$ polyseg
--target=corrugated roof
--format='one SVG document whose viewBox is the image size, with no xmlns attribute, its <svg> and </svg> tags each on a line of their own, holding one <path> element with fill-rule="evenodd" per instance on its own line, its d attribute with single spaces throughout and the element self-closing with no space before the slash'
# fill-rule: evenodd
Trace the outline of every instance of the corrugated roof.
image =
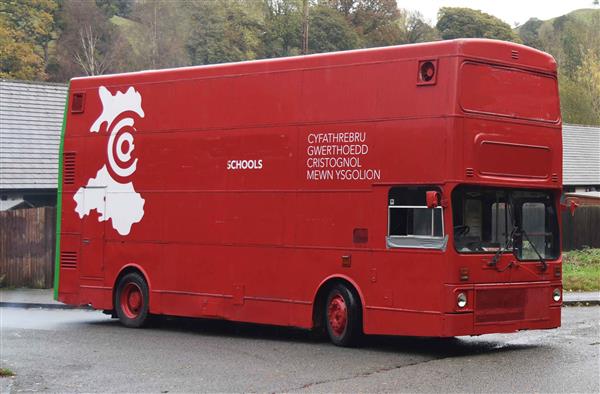
<svg viewBox="0 0 600 394">
<path fill-rule="evenodd" d="M 598 191 L 590 191 L 588 192 L 579 192 L 569 193 L 565 193 L 566 196 L 583 197 L 592 198 L 596 198 L 600 199 L 600 192 Z"/>
<path fill-rule="evenodd" d="M 600 185 L 600 127 L 586 126 L 567 124 L 563 124 L 563 185 Z"/>
<path fill-rule="evenodd" d="M 58 155 L 64 108 L 67 92 L 67 85 L 50 83 L 7 80 L 1 79 L 0 84 L 0 189 L 53 189 L 57 188 Z"/>
</svg>

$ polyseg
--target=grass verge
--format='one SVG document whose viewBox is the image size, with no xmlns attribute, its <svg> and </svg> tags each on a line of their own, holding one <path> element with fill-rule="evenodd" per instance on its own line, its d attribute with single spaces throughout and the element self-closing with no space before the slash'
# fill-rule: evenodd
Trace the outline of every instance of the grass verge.
<svg viewBox="0 0 600 394">
<path fill-rule="evenodd" d="M 583 250 L 571 251 L 563 253 L 563 288 L 568 291 L 596 291 L 600 290 L 600 249 L 585 249 Z"/>
<path fill-rule="evenodd" d="M 0 377 L 11 377 L 15 375 L 14 372 L 7 368 L 0 368 Z"/>
</svg>

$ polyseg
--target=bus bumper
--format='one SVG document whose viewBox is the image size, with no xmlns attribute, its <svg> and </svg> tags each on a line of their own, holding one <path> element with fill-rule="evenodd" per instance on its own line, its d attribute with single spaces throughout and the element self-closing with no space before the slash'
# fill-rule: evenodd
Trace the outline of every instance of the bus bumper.
<svg viewBox="0 0 600 394">
<path fill-rule="evenodd" d="M 446 285 L 443 298 L 444 303 L 441 311 L 429 310 L 425 311 L 414 308 L 378 307 L 365 307 L 364 330 L 366 334 L 447 337 L 477 335 L 495 333 L 508 333 L 521 330 L 542 329 L 550 329 L 560 327 L 562 298 L 554 302 L 553 293 L 556 289 L 563 290 L 560 281 L 554 282 L 540 282 L 464 285 Z M 466 295 L 467 302 L 462 308 L 457 305 L 458 295 Z"/>
<path fill-rule="evenodd" d="M 547 308 L 547 316 L 543 318 L 528 320 L 518 320 L 478 322 L 475 313 L 464 313 L 460 314 L 452 313 L 444 314 L 443 334 L 440 336 L 447 337 L 488 334 L 495 333 L 509 333 L 522 330 L 549 329 L 560 327 L 561 323 L 561 306 L 553 306 Z"/>
</svg>

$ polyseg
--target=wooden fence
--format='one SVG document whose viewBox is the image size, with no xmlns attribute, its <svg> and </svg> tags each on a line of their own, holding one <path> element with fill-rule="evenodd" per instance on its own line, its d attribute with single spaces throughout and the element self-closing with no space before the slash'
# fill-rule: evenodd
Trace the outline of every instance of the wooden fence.
<svg viewBox="0 0 600 394">
<path fill-rule="evenodd" d="M 568 250 L 581 249 L 584 247 L 600 248 L 600 206 L 593 206 L 581 206 L 576 209 L 573 217 L 569 211 L 563 211 L 562 217 L 563 221 L 563 250 L 568 251 Z"/>
<path fill-rule="evenodd" d="M 16 287 L 51 288 L 53 283 L 56 211 L 56 207 L 44 207 L 0 212 L 0 286 Z"/>
</svg>

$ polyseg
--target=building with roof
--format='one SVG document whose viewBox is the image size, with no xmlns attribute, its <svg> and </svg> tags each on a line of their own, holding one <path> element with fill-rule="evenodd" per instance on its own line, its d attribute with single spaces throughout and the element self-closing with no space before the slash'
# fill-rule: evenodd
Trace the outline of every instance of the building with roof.
<svg viewBox="0 0 600 394">
<path fill-rule="evenodd" d="M 600 127 L 596 126 L 587 126 L 568 124 L 563 124 L 563 184 L 564 192 L 567 197 L 574 197 L 581 203 L 587 204 L 600 205 Z"/>
<path fill-rule="evenodd" d="M 9 80 L 1 79 L 0 84 L 0 210 L 37 206 L 55 205 L 58 173 L 58 155 L 65 101 L 67 96 L 67 85 L 63 84 Z"/>
</svg>

